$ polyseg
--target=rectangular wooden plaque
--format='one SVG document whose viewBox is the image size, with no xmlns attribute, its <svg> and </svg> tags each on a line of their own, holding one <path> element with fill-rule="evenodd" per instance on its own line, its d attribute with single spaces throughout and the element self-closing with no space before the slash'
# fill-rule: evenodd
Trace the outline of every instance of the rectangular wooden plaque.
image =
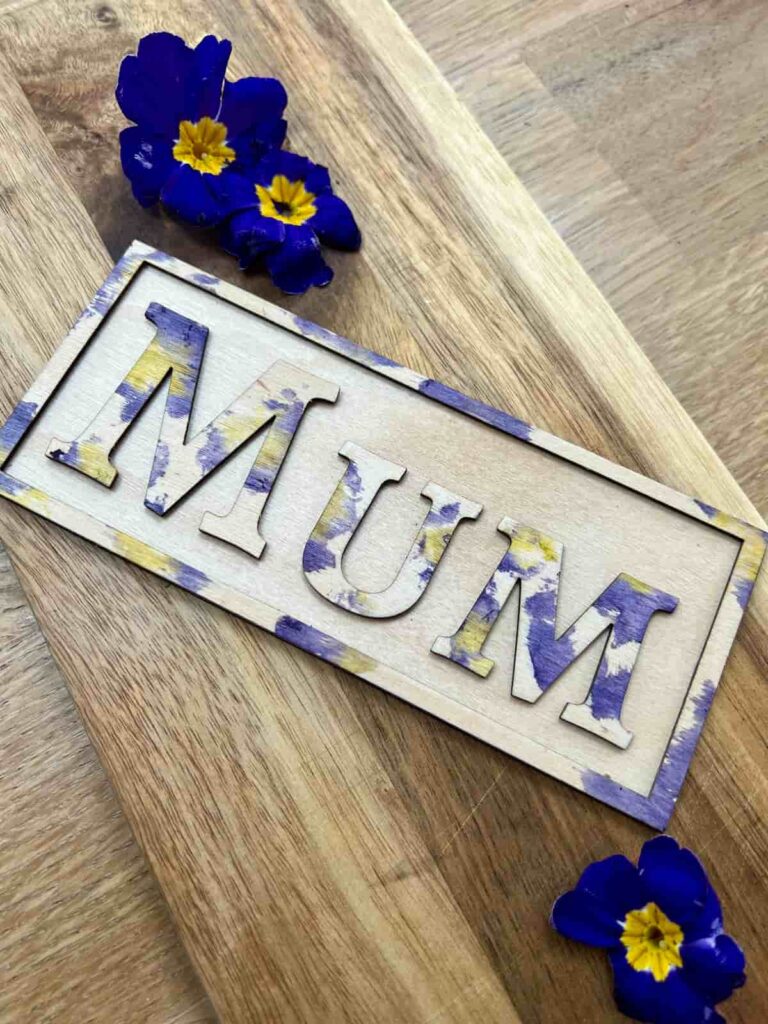
<svg viewBox="0 0 768 1024">
<path fill-rule="evenodd" d="M 0 490 L 5 497 L 656 827 L 667 824 L 764 554 L 767 538 L 761 531 L 442 385 L 140 243 L 133 244 L 0 432 Z"/>
</svg>

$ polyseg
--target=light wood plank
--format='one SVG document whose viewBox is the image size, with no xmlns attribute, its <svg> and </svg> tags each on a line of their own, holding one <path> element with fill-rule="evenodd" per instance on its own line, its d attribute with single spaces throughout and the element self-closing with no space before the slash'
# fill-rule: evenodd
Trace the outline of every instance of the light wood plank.
<svg viewBox="0 0 768 1024">
<path fill-rule="evenodd" d="M 683 4 L 667 0 L 569 2 L 530 0 L 494 5 L 431 0 L 392 1 L 632 332 L 663 377 L 760 509 L 768 509 L 768 420 L 764 396 L 768 383 L 768 347 L 764 343 L 768 315 L 764 295 L 766 237 L 765 196 L 768 190 L 765 89 L 768 22 L 761 0 Z"/>
<path fill-rule="evenodd" d="M 196 1024 L 211 1021 L 211 1013 L 168 917 L 166 906 L 134 841 L 6 554 L 0 547 L 0 708 L 0 821 L 0 912 L 2 916 L 0 1020 L 17 1023 L 111 1021 L 117 1024 L 170 1024 L 180 1019 Z M 98 241 L 65 183 L 61 180 L 29 107 L 6 66 L 2 71 L 3 146 L 14 148 L 22 136 L 37 155 L 34 166 L 22 169 L 23 178 L 33 189 L 35 172 L 55 178 L 48 195 L 51 207 L 38 206 L 41 227 L 58 227 L 60 244 L 67 239 L 79 248 L 79 271 L 86 274 L 89 257 L 95 269 L 103 258 Z M 33 315 L 21 263 L 5 276 L 0 298 L 3 348 L 26 345 L 31 363 L 43 356 L 40 339 L 28 326 Z M 78 303 L 76 271 L 69 271 L 66 295 L 57 296 L 55 274 L 46 309 L 33 316 L 39 323 L 49 310 L 53 332 L 72 315 Z M 24 220 L 14 220 L 4 249 L 6 263 L 24 248 Z M 42 262 L 29 271 L 44 279 L 56 260 L 55 249 L 49 263 L 41 246 L 36 253 Z M 23 180 L 3 178 L 10 193 L 25 188 Z"/>
<path fill-rule="evenodd" d="M 499 1005 L 489 962 L 525 1020 L 615 1019 L 603 960 L 559 940 L 547 929 L 547 906 L 590 858 L 639 846 L 643 829 L 402 705 L 285 649 L 68 539 L 14 515 L 2 517 L 31 595 L 207 984 L 223 1017 L 258 1002 L 260 1014 L 302 1015 L 311 991 L 313 1019 L 356 997 L 356 1013 L 371 1016 L 384 1000 L 391 1019 L 417 1020 L 439 985 L 446 999 L 436 1019 L 475 1020 Z M 291 303 L 312 318 L 555 430 L 733 510 L 751 513 L 749 504 L 556 239 L 511 174 L 389 11 L 378 3 L 189 8 L 176 25 L 190 36 L 214 27 L 238 40 L 239 73 L 279 72 L 289 84 L 294 142 L 330 162 L 367 231 L 364 254 L 336 261 L 341 272 L 331 291 Z M 119 119 L 105 97 L 119 56 L 147 28 L 175 25 L 168 15 L 135 4 L 105 31 L 76 8 L 31 7 L 15 25 L 14 65 L 105 238 L 119 251 L 133 233 L 235 279 L 234 269 L 180 229 L 134 208 L 118 175 L 113 139 Z M 764 584 L 758 591 L 675 820 L 675 833 L 703 851 L 727 902 L 728 922 L 752 955 L 753 977 L 728 1010 L 733 1021 L 760 1019 L 768 1005 L 758 937 L 767 925 L 756 891 L 765 854 L 765 749 L 758 727 L 767 710 L 764 689 L 767 594 Z M 485 952 L 468 954 L 477 983 L 450 999 L 438 956 L 432 970 L 403 979 L 404 963 L 389 963 L 405 913 L 420 921 L 429 899 L 440 905 L 427 939 L 447 943 L 450 965 L 469 962 L 442 931 L 448 926 L 466 944 L 466 921 Z M 341 958 L 334 922 L 371 901 L 398 909 L 394 920 L 354 958 Z M 341 885 L 330 852 L 360 880 L 330 916 L 317 910 Z M 221 751 L 215 766 L 228 791 L 213 804 L 209 760 L 196 755 L 208 742 Z M 125 655 L 142 643 L 168 652 L 160 665 Z M 61 583 L 35 572 L 43 542 Z M 375 997 L 364 988 L 372 976 L 385 987 L 394 973 L 400 982 Z M 62 131 L 87 108 L 87 131 Z M 331 930 L 336 958 L 314 945 Z M 56 611 L 66 599 L 70 614 L 65 631 Z M 244 772 L 257 792 L 237 789 Z"/>
</svg>

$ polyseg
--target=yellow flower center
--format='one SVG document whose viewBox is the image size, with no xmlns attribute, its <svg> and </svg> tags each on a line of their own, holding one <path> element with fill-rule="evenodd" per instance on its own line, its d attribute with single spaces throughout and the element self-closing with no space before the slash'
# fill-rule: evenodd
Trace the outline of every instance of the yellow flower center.
<svg viewBox="0 0 768 1024">
<path fill-rule="evenodd" d="M 682 929 L 665 915 L 655 903 L 651 902 L 641 909 L 629 912 L 625 919 L 621 941 L 627 950 L 626 958 L 631 967 L 638 971 L 650 971 L 657 982 L 665 981 L 672 969 L 683 967 L 679 949 L 685 938 Z"/>
<path fill-rule="evenodd" d="M 269 217 L 293 225 L 301 225 L 316 213 L 315 194 L 306 190 L 303 181 L 291 181 L 284 175 L 279 174 L 274 176 L 269 186 L 257 184 L 255 188 L 259 200 L 261 216 Z"/>
<path fill-rule="evenodd" d="M 227 129 L 225 125 L 206 116 L 196 123 L 184 120 L 179 123 L 179 137 L 173 149 L 173 155 L 176 160 L 189 165 L 199 172 L 219 175 L 225 166 L 236 158 L 236 152 L 226 144 Z"/>
</svg>

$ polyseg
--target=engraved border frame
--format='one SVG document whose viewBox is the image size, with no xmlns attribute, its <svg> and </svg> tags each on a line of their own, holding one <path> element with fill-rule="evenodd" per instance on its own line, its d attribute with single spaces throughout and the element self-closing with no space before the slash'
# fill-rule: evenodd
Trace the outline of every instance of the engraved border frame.
<svg viewBox="0 0 768 1024">
<path fill-rule="evenodd" d="M 334 665 L 344 669 L 586 793 L 658 829 L 665 827 L 672 813 L 768 544 L 767 532 L 559 438 L 431 379 L 136 240 L 128 249 L 0 430 L 0 495 L 251 622 Z M 303 622 L 220 582 L 76 509 L 2 470 L 30 427 L 125 290 L 145 264 L 153 266 L 413 390 L 474 419 L 630 489 L 741 541 L 740 549 L 649 795 L 639 794 L 549 748 L 424 685 Z"/>
</svg>

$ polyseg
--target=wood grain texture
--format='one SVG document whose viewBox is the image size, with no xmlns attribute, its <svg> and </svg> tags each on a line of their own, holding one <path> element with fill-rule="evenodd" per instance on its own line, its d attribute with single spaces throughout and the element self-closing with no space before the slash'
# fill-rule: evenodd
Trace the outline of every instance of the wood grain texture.
<svg viewBox="0 0 768 1024">
<path fill-rule="evenodd" d="M 3 924 L 1 944 L 0 1020 L 17 1023 L 111 1021 L 117 1024 L 203 1024 L 210 1019 L 201 990 L 178 944 L 164 902 L 151 878 L 77 715 L 5 553 L 0 550 L 0 685 L 2 714 L 0 812 L 3 828 L 0 843 L 0 912 Z"/>
<path fill-rule="evenodd" d="M 521 0 L 508 4 L 428 0 L 394 0 L 394 4 L 640 343 L 655 366 L 760 509 L 768 509 L 768 423 L 765 396 L 768 386 L 768 304 L 764 285 L 768 260 L 768 140 L 765 132 L 768 73 L 768 17 L 762 0 L 697 0 L 696 4 L 667 0 L 582 0 Z"/>
<path fill-rule="evenodd" d="M 352 1019 L 438 1020 L 514 1019 L 513 1005 L 525 1022 L 616 1021 L 603 957 L 562 942 L 547 926 L 548 905 L 590 859 L 620 850 L 633 854 L 649 831 L 402 704 L 329 669 L 21 514 L 2 510 L 3 532 L 43 626 L 171 906 L 179 928 L 223 1020 L 328 1019 L 343 1005 Z M 557 240 L 500 158 L 383 3 L 189 6 L 175 18 L 144 3 L 96 8 L 45 2 L 13 11 L 4 22 L 4 46 L 34 108 L 101 235 L 118 252 L 134 234 L 234 280 L 234 266 L 178 227 L 134 207 L 118 171 L 113 137 L 120 120 L 108 97 L 119 57 L 148 28 L 176 27 L 191 37 L 213 28 L 238 41 L 237 73 L 278 72 L 290 86 L 293 143 L 330 162 L 367 235 L 363 255 L 335 260 L 339 275 L 331 290 L 289 303 L 303 314 L 618 460 L 753 519 L 755 512 Z M 760 726 L 768 714 L 764 682 L 768 589 L 758 588 L 673 822 L 675 835 L 701 852 L 725 901 L 728 925 L 748 950 L 751 980 L 729 1005 L 730 1021 L 754 1022 L 768 1012 L 765 960 L 766 753 Z M 24 247 L 2 252 L 4 276 L 33 315 L 34 334 L 20 328 L 3 350 L 12 368 L 1 392 L 6 411 L 52 349 L 107 258 L 82 231 L 86 223 L 41 146 L 45 171 L 18 183 L 1 214 L 4 232 L 24 225 Z M 49 237 L 72 243 L 82 259 L 71 260 Z M 160 667 L 140 655 L 143 646 L 163 653 Z M 256 277 L 250 285 L 269 298 L 272 292 Z"/>
<path fill-rule="evenodd" d="M 0 1020 L 15 1024 L 111 1022 L 122 1024 L 207 1024 L 213 1017 L 201 988 L 179 944 L 164 902 L 135 843 L 4 550 L 0 549 L 0 819 L 3 825 L 0 843 L 0 952 Z M 68 195 L 26 101 L 6 68 L 0 76 L 6 145 L 8 124 L 21 133 L 37 155 L 33 166 L 24 170 L 23 180 L 33 183 L 36 172 L 56 180 L 49 197 L 56 202 L 51 223 L 74 241 L 77 224 L 66 221 Z M 3 350 L 25 345 L 31 354 L 40 338 L 19 323 L 32 315 L 23 305 L 30 296 L 17 275 L 24 267 L 8 268 L 15 246 L 3 245 L 2 332 Z M 78 299 L 62 296 L 63 309 L 51 312 L 51 328 L 74 315 Z M 7 195 L 25 187 L 20 179 L 2 176 Z M 87 237 L 79 243 L 86 264 L 89 250 Z M 24 219 L 14 220 L 14 232 L 24 231 Z M 67 286 L 76 292 L 74 277 L 68 276 Z"/>
</svg>

